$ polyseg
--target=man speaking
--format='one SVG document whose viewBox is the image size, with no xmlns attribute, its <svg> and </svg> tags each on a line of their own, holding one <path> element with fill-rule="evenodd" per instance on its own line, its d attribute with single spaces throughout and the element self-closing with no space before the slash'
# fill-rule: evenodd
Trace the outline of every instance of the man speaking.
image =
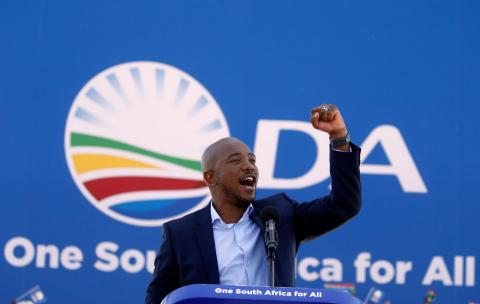
<svg viewBox="0 0 480 304">
<path fill-rule="evenodd" d="M 300 243 L 318 236 L 337 227 L 358 213 L 361 203 L 361 192 L 359 168 L 360 160 L 360 149 L 351 143 L 344 120 L 336 106 L 331 104 L 323 104 L 311 110 L 311 123 L 314 128 L 330 134 L 330 169 L 332 188 L 330 195 L 304 203 L 299 203 L 282 193 L 255 201 L 256 187 L 259 174 L 255 161 L 255 156 L 245 144 L 236 138 L 228 137 L 211 144 L 204 152 L 202 156 L 203 177 L 209 188 L 212 198 L 211 203 L 206 207 L 182 218 L 171 221 L 163 225 L 164 238 L 155 261 L 155 268 L 153 278 L 148 287 L 145 303 L 158 304 L 170 292 L 182 286 L 193 284 L 218 284 L 267 286 L 268 274 L 267 255 L 263 239 L 264 224 L 260 218 L 260 213 L 266 206 L 272 206 L 278 209 L 280 220 L 277 226 L 278 238 L 275 265 L 275 278 L 276 286 L 290 287 L 295 285 L 295 259 Z M 301 158 L 301 149 L 297 150 Z"/>
</svg>

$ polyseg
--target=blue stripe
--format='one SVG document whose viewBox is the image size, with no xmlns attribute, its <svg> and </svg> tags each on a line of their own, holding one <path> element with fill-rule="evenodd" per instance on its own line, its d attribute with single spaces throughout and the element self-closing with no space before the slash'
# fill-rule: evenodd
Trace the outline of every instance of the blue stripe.
<svg viewBox="0 0 480 304">
<path fill-rule="evenodd" d="M 120 205 L 115 205 L 115 208 L 119 210 L 128 211 L 136 211 L 140 212 L 156 210 L 164 208 L 172 205 L 178 202 L 176 201 L 178 200 L 147 200 L 143 201 L 137 201 L 119 204 Z"/>
<path fill-rule="evenodd" d="M 142 84 L 140 72 L 138 68 L 131 68 L 130 71 L 136 86 L 142 97 L 144 96 L 144 93 L 143 84 Z"/>
<path fill-rule="evenodd" d="M 79 106 L 75 112 L 75 117 L 77 117 L 79 119 L 97 126 L 106 126 L 106 124 L 101 120 L 94 115 L 84 109 L 80 107 Z"/>
<path fill-rule="evenodd" d="M 213 131 L 221 128 L 221 124 L 220 120 L 217 119 L 217 120 L 211 122 L 206 125 L 199 130 L 200 133 L 204 133 Z"/>
<path fill-rule="evenodd" d="M 157 97 L 161 97 L 163 93 L 164 82 L 165 74 L 164 70 L 160 69 L 156 69 L 156 73 L 155 71 L 156 77 L 156 81 Z"/>
<path fill-rule="evenodd" d="M 208 103 L 208 101 L 206 97 L 202 95 L 197 101 L 196 103 L 191 110 L 189 114 L 192 115 L 194 115 L 201 111 Z"/>
<path fill-rule="evenodd" d="M 147 219 L 159 219 L 177 215 L 192 208 L 202 200 L 205 196 L 184 199 L 182 198 L 176 199 L 154 200 L 147 200 L 128 202 L 112 206 L 111 209 L 123 215 L 136 218 Z"/>
<path fill-rule="evenodd" d="M 177 91 L 176 102 L 180 102 L 184 97 L 189 86 L 189 82 L 184 79 L 181 79 L 179 86 Z"/>
<path fill-rule="evenodd" d="M 113 112 L 115 110 L 114 109 L 110 103 L 94 88 L 91 88 L 86 94 L 90 99 L 103 108 L 109 111 L 109 112 Z"/>
<path fill-rule="evenodd" d="M 117 76 L 115 74 L 111 74 L 106 77 L 109 82 L 119 96 L 125 101 L 127 101 L 127 99 L 122 86 L 118 80 Z"/>
</svg>

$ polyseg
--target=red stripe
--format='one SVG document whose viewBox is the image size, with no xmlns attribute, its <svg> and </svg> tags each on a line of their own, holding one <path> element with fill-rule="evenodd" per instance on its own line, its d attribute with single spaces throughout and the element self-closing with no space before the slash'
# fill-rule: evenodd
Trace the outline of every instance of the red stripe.
<svg viewBox="0 0 480 304">
<path fill-rule="evenodd" d="M 206 185 L 203 181 L 171 178 L 145 177 L 113 177 L 111 178 L 102 178 L 85 182 L 85 185 L 89 192 L 99 201 L 113 195 L 137 191 L 160 190 L 182 190 L 206 187 Z"/>
</svg>

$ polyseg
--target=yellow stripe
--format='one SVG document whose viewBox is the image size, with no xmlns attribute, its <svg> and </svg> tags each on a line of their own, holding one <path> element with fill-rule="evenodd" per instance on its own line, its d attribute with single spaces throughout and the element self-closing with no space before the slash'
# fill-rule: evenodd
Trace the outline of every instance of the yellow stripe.
<svg viewBox="0 0 480 304">
<path fill-rule="evenodd" d="M 98 170 L 102 169 L 121 168 L 162 168 L 160 167 L 122 157 L 99 154 L 77 154 L 73 155 L 73 159 L 74 165 L 78 175 L 86 172 Z"/>
</svg>

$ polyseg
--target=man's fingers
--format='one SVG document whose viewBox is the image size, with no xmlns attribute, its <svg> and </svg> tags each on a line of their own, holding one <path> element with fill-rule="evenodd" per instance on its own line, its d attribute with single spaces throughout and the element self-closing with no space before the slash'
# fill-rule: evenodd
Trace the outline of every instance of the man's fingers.
<svg viewBox="0 0 480 304">
<path fill-rule="evenodd" d="M 320 119 L 323 121 L 328 121 L 328 113 L 329 115 L 328 111 L 322 110 L 320 113 Z"/>
<path fill-rule="evenodd" d="M 311 118 L 313 120 L 327 121 L 331 121 L 335 119 L 337 112 L 338 114 L 338 109 L 335 105 L 331 104 L 325 104 L 317 107 L 311 110 L 312 115 Z"/>
<path fill-rule="evenodd" d="M 326 121 L 332 121 L 334 117 L 334 112 L 327 112 L 327 116 Z"/>
<path fill-rule="evenodd" d="M 311 110 L 311 118 L 310 118 L 312 126 L 316 129 L 323 130 L 321 131 L 330 132 L 327 130 L 333 127 L 332 123 L 336 120 L 340 113 L 337 107 L 333 104 L 323 104 Z"/>
<path fill-rule="evenodd" d="M 346 129 L 343 119 L 340 112 L 337 107 L 333 104 L 323 104 L 311 110 L 311 123 L 314 128 L 328 133 L 329 135 L 342 133 L 343 134 Z"/>
<path fill-rule="evenodd" d="M 329 112 L 328 113 L 327 121 L 331 121 L 336 119 L 335 118 L 338 114 L 339 113 L 337 109 L 333 110 L 335 111 Z"/>
<path fill-rule="evenodd" d="M 315 126 L 315 121 L 318 119 L 316 118 L 317 114 L 316 113 L 312 113 L 312 114 L 310 118 L 310 119 L 312 126 L 316 127 Z"/>
</svg>

